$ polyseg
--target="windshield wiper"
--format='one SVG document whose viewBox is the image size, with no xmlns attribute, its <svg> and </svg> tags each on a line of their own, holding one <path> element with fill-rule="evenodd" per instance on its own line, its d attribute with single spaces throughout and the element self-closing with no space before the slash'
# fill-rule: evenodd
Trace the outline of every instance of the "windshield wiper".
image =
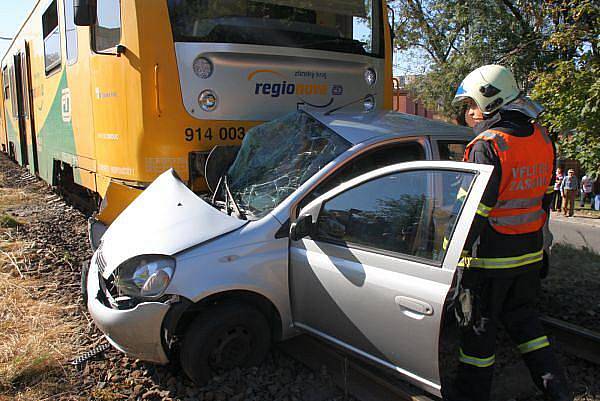
<svg viewBox="0 0 600 401">
<path fill-rule="evenodd" d="M 242 219 L 246 219 L 245 215 L 239 207 L 230 189 L 228 182 L 229 178 L 228 174 L 224 174 L 221 178 L 220 183 L 222 182 L 225 190 L 225 196 L 226 214 L 231 215 L 232 210 L 238 217 Z M 233 206 L 230 211 L 230 209 L 231 204 Z"/>
<path fill-rule="evenodd" d="M 342 105 L 329 110 L 323 114 L 326 116 L 328 116 L 331 114 L 347 107 L 355 104 L 365 100 L 366 99 L 370 96 L 375 97 L 377 93 L 372 93 L 374 94 L 369 94 L 366 96 L 361 97 L 355 100 L 349 102 Z"/>
</svg>

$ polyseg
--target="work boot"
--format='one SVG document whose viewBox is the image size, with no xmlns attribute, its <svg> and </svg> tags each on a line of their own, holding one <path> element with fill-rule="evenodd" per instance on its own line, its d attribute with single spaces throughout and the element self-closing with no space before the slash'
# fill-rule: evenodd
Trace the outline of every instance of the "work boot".
<svg viewBox="0 0 600 401">
<path fill-rule="evenodd" d="M 546 375 L 542 376 L 544 389 L 543 391 L 545 396 L 546 400 L 551 401 L 573 401 L 574 397 L 569 388 L 564 378 L 558 378 L 554 377 L 551 373 L 547 373 Z"/>
<path fill-rule="evenodd" d="M 537 387 L 541 390 L 548 401 L 573 401 L 574 398 L 570 390 L 564 373 L 550 347 L 546 347 L 536 351 L 529 353 L 523 355 L 523 359 L 528 367 L 533 380 Z"/>
</svg>

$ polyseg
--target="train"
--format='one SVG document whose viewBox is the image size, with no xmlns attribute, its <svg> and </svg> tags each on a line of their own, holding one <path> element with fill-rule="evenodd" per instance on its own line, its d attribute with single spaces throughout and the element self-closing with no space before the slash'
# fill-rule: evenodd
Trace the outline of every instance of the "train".
<svg viewBox="0 0 600 401">
<path fill-rule="evenodd" d="M 210 151 L 219 146 L 239 146 L 247 131 L 256 125 L 300 108 L 327 110 L 363 100 L 370 107 L 392 109 L 392 33 L 386 0 L 259 0 L 38 0 L 0 61 L 0 148 L 14 160 L 79 204 L 96 211 L 99 222 L 108 226 L 128 204 L 163 171 L 172 167 L 190 188 L 197 192 L 207 191 L 204 167 Z"/>
</svg>

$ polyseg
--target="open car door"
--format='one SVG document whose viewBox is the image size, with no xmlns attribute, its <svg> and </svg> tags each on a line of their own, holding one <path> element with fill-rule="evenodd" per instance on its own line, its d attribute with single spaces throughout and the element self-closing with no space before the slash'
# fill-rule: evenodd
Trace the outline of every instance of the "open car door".
<svg viewBox="0 0 600 401">
<path fill-rule="evenodd" d="M 420 161 L 398 164 L 373 171 L 349 181 L 319 197 L 301 211 L 290 232 L 290 283 L 293 318 L 295 326 L 345 348 L 376 363 L 394 370 L 419 387 L 439 396 L 441 389 L 438 358 L 439 339 L 445 303 L 467 235 L 493 168 L 489 166 L 457 162 Z"/>
</svg>

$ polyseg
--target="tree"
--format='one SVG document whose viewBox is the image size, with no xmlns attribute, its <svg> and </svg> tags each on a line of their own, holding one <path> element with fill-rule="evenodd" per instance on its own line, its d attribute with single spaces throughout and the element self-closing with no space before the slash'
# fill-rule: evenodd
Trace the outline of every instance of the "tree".
<svg viewBox="0 0 600 401">
<path fill-rule="evenodd" d="M 486 64 L 502 64 L 511 69 L 524 91 L 539 100 L 547 109 L 544 120 L 557 140 L 563 156 L 578 159 L 587 171 L 600 171 L 600 3 L 596 0 L 449 0 L 396 0 L 391 2 L 399 18 L 395 45 L 400 51 L 410 49 L 423 49 L 427 71 L 413 86 L 414 92 L 430 107 L 436 107 L 444 116 L 464 124 L 464 110 L 451 105 L 456 89 L 463 78 L 473 69 Z"/>
<path fill-rule="evenodd" d="M 578 160 L 586 172 L 600 175 L 600 4 L 590 0 L 564 0 L 558 9 L 549 10 L 549 14 L 554 20 L 557 28 L 544 43 L 546 47 L 554 50 L 558 58 L 547 66 L 546 70 L 533 74 L 536 83 L 531 94 L 547 108 L 543 121 L 558 139 L 559 150 L 562 156 Z"/>
<path fill-rule="evenodd" d="M 542 10 L 543 0 L 530 1 L 516 0 L 475 1 L 457 0 L 446 1 L 440 0 L 395 0 L 392 4 L 400 18 L 396 31 L 396 46 L 399 51 L 414 48 L 424 49 L 427 59 L 428 73 L 420 80 L 415 83 L 414 88 L 420 98 L 430 107 L 437 107 L 446 117 L 464 122 L 462 118 L 464 110 L 451 106 L 451 101 L 460 82 L 470 71 L 484 64 L 498 63 L 510 66 L 518 79 L 524 87 L 530 87 L 529 72 L 531 68 L 544 63 L 546 55 L 538 50 L 545 39 L 545 27 L 546 21 Z"/>
</svg>

